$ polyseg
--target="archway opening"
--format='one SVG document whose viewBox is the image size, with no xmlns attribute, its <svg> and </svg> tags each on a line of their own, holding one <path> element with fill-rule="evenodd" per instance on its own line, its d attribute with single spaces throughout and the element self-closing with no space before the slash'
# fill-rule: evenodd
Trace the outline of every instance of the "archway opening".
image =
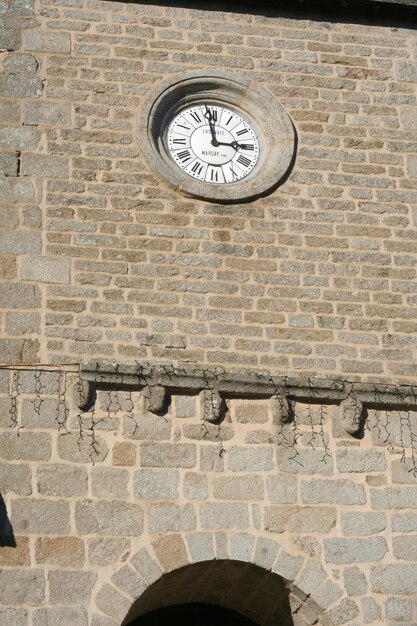
<svg viewBox="0 0 417 626">
<path fill-rule="evenodd" d="M 213 560 L 188 565 L 165 574 L 147 589 L 135 602 L 123 622 L 123 626 L 163 626 L 165 618 L 171 623 L 178 623 L 172 616 L 177 611 L 184 611 L 185 616 L 195 615 L 193 626 L 200 625 L 199 621 L 206 619 L 204 614 L 211 615 L 210 610 L 218 613 L 218 619 L 208 623 L 201 622 L 201 626 L 278 626 L 295 626 L 294 616 L 304 620 L 302 624 L 321 624 L 322 611 L 314 601 L 279 575 L 250 563 L 226 560 Z M 214 608 L 202 610 L 202 606 L 209 606 Z M 238 618 L 247 622 L 237 622 Z M 226 619 L 235 620 L 229 623 Z"/>
<path fill-rule="evenodd" d="M 129 626 L 171 626 L 177 624 L 181 624 L 181 626 L 257 626 L 254 622 L 243 616 L 234 610 L 215 605 L 200 603 L 190 603 L 161 608 L 140 617 L 129 623 Z"/>
</svg>

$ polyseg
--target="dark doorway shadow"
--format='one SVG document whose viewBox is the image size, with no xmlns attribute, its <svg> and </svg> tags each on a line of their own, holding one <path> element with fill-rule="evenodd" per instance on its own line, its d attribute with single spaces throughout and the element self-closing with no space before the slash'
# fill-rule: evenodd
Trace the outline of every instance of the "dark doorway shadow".
<svg viewBox="0 0 417 626">
<path fill-rule="evenodd" d="M 8 517 L 6 506 L 3 498 L 0 494 L 0 547 L 16 547 L 16 543 L 12 527 L 10 521 Z"/>
<path fill-rule="evenodd" d="M 138 618 L 129 624 L 129 626 L 160 626 L 176 624 L 181 624 L 181 626 L 257 626 L 256 623 L 245 617 L 233 610 L 221 606 L 201 603 L 189 603 L 159 609 Z"/>
</svg>

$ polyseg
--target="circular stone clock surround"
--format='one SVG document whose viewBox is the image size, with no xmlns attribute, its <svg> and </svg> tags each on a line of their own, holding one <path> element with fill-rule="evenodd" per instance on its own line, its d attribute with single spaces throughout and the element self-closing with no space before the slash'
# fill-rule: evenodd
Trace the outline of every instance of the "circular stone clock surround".
<svg viewBox="0 0 417 626">
<path fill-rule="evenodd" d="M 254 82 L 235 74 L 220 71 L 213 72 L 191 70 L 162 81 L 147 97 L 140 112 L 138 123 L 138 137 L 144 156 L 154 170 L 176 189 L 188 196 L 223 203 L 228 203 L 251 200 L 271 192 L 279 183 L 289 170 L 293 159 L 295 147 L 295 133 L 293 125 L 287 113 L 271 93 Z M 192 177 L 181 169 L 172 159 L 167 148 L 165 138 L 168 126 L 171 121 L 180 110 L 197 102 L 215 102 L 226 107 L 230 106 L 253 122 L 259 134 L 260 152 L 257 164 L 249 175 L 238 181 L 220 185 L 214 185 Z"/>
</svg>

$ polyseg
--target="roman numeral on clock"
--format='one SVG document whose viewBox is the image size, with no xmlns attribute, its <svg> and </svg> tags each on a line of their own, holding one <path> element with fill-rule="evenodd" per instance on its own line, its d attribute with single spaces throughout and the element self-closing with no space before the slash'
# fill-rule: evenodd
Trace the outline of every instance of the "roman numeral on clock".
<svg viewBox="0 0 417 626">
<path fill-rule="evenodd" d="M 193 111 L 189 113 L 190 114 L 196 122 L 201 123 L 202 120 L 197 112 Z"/>
<path fill-rule="evenodd" d="M 218 116 L 218 114 L 217 109 L 213 108 L 210 108 L 211 117 L 212 121 L 217 122 Z"/>
<path fill-rule="evenodd" d="M 180 152 L 178 152 L 176 156 L 183 162 L 185 163 L 186 162 L 192 158 L 191 154 L 189 150 L 184 150 Z"/>
<path fill-rule="evenodd" d="M 240 130 L 235 133 L 239 136 L 240 136 L 247 133 L 248 131 L 249 133 L 249 129 L 248 128 L 244 128 Z"/>
<path fill-rule="evenodd" d="M 214 167 L 209 165 L 209 169 L 207 171 L 205 180 L 209 182 L 215 182 L 215 183 L 219 182 L 219 168 Z"/>
<path fill-rule="evenodd" d="M 247 168 L 248 167 L 251 165 L 252 161 L 253 160 L 249 159 L 243 155 L 239 155 L 239 156 L 236 160 L 236 162 L 242 165 Z"/>
<path fill-rule="evenodd" d="M 191 171 L 195 173 L 198 177 L 200 175 L 202 171 L 204 166 L 199 161 L 195 161 L 197 162 L 191 167 Z"/>
<path fill-rule="evenodd" d="M 173 139 L 172 142 L 174 144 L 182 145 L 186 145 L 186 139 L 184 138 L 175 138 L 177 139 Z"/>
</svg>

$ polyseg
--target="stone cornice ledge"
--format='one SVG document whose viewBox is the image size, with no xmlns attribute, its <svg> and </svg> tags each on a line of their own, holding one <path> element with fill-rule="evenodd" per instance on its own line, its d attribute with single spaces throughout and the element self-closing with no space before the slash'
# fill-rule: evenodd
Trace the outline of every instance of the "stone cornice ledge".
<svg viewBox="0 0 417 626">
<path fill-rule="evenodd" d="M 217 369 L 190 367 L 175 367 L 171 365 L 145 362 L 132 364 L 102 361 L 91 361 L 80 364 L 79 383 L 76 389 L 76 400 L 79 407 L 84 411 L 93 403 L 95 390 L 122 390 L 139 391 L 145 388 L 148 390 L 148 410 L 155 413 L 162 412 L 168 394 L 201 394 L 210 390 L 214 399 L 211 403 L 217 407 L 209 421 L 216 421 L 220 415 L 219 403 L 227 398 L 268 398 L 275 399 L 274 405 L 279 421 L 284 422 L 292 420 L 291 408 L 293 401 L 340 405 L 346 432 L 353 434 L 359 433 L 366 408 L 373 408 L 383 410 L 417 410 L 417 387 L 409 385 L 394 385 L 381 383 L 345 381 L 339 378 L 329 379 L 273 376 L 263 372 L 228 372 Z"/>
</svg>

